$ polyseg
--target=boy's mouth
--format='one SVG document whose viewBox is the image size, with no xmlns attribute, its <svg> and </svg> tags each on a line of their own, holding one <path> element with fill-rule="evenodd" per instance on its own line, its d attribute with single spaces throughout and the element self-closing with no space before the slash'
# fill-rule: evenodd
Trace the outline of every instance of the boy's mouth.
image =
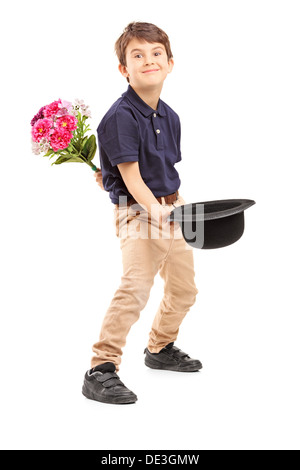
<svg viewBox="0 0 300 470">
<path fill-rule="evenodd" d="M 158 69 L 153 69 L 149 70 L 142 72 L 145 74 L 150 73 L 157 72 L 160 70 Z"/>
</svg>

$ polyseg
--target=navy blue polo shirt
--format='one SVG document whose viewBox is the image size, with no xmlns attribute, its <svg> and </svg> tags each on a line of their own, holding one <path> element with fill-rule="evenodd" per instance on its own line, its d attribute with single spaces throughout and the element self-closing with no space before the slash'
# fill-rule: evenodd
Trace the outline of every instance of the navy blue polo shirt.
<svg viewBox="0 0 300 470">
<path fill-rule="evenodd" d="M 125 186 L 117 165 L 124 162 L 139 162 L 140 173 L 145 183 L 153 193 L 155 197 L 165 196 L 176 192 L 180 186 L 180 179 L 174 165 L 181 160 L 180 140 L 181 134 L 180 121 L 178 115 L 165 103 L 160 99 L 157 110 L 154 110 L 142 100 L 129 84 L 128 90 L 112 106 L 102 120 L 97 129 L 100 158 L 104 189 L 110 193 L 111 202 L 119 204 L 119 197 L 132 197 Z"/>
</svg>

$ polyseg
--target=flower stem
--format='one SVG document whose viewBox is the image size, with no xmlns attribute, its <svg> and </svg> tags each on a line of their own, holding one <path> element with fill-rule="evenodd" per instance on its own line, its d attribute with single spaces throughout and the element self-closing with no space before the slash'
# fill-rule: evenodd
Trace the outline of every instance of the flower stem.
<svg viewBox="0 0 300 470">
<path fill-rule="evenodd" d="M 100 171 L 93 163 L 89 162 L 84 162 L 86 163 L 90 166 L 92 170 L 96 172 Z"/>
</svg>

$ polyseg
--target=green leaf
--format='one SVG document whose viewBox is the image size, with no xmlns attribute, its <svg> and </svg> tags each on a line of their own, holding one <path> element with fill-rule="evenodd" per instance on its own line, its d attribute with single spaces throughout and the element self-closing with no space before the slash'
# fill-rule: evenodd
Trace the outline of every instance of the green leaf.
<svg viewBox="0 0 300 470">
<path fill-rule="evenodd" d="M 84 163 L 84 159 L 83 157 L 73 156 L 67 161 L 72 162 L 77 162 Z"/>
<path fill-rule="evenodd" d="M 91 162 L 93 159 L 95 155 L 97 148 L 95 135 L 91 135 L 86 142 L 83 148 L 82 153 L 84 157 L 86 157 L 89 162 Z"/>
<path fill-rule="evenodd" d="M 77 151 L 80 152 L 81 150 L 81 142 L 79 141 L 72 141 L 72 144 Z"/>
<path fill-rule="evenodd" d="M 52 165 L 54 164 L 56 165 L 61 164 L 67 162 L 77 162 L 84 163 L 84 159 L 77 156 L 69 155 L 67 156 L 60 156 L 56 161 L 52 163 Z"/>
<path fill-rule="evenodd" d="M 70 157 L 66 157 L 63 156 L 59 157 L 54 163 L 53 161 L 52 165 L 56 164 L 55 165 L 61 164 L 68 161 Z"/>
</svg>

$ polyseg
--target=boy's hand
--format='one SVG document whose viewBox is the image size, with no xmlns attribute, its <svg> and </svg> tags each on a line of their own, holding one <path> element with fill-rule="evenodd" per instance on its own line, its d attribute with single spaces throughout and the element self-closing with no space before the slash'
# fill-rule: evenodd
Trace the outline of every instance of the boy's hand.
<svg viewBox="0 0 300 470">
<path fill-rule="evenodd" d="M 103 182 L 102 171 L 99 169 L 94 175 L 96 179 L 97 184 L 101 187 L 102 190 L 104 190 Z"/>
<path fill-rule="evenodd" d="M 161 230 L 162 229 L 167 225 L 165 224 L 173 226 L 174 222 L 168 220 L 170 213 L 170 211 L 165 208 L 165 207 L 159 204 L 152 206 L 151 215 L 159 226 Z"/>
</svg>

